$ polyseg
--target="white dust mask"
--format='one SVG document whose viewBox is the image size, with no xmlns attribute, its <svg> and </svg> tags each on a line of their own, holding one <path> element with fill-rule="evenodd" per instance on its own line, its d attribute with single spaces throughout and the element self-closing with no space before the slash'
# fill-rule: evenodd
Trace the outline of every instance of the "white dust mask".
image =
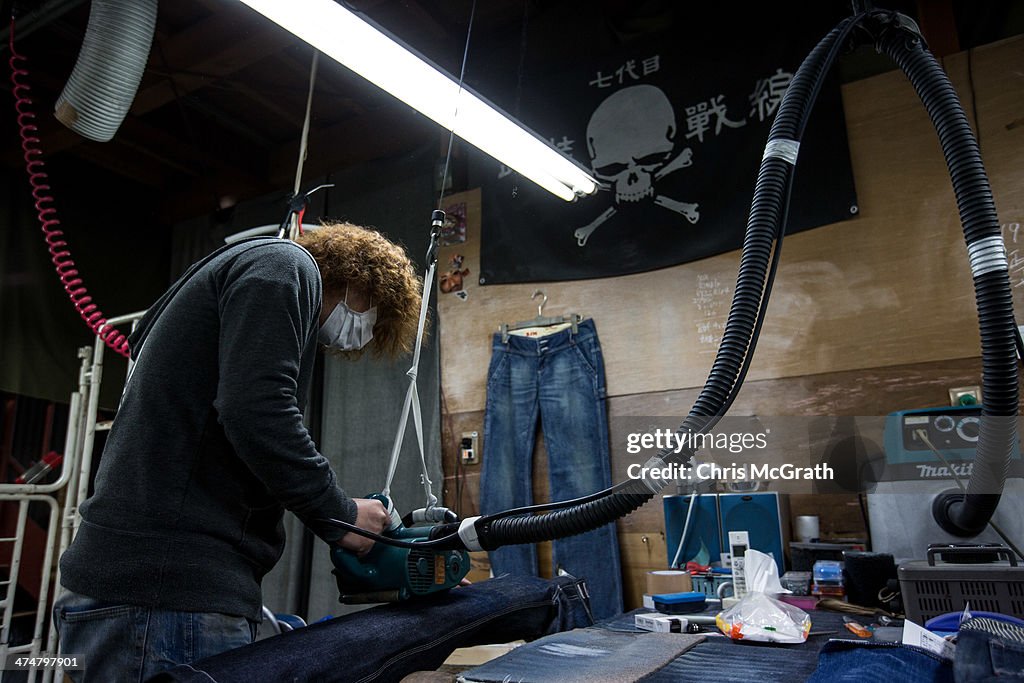
<svg viewBox="0 0 1024 683">
<path fill-rule="evenodd" d="M 377 310 L 375 305 L 364 312 L 354 312 L 347 305 L 347 286 L 345 300 L 338 303 L 319 331 L 318 338 L 320 342 L 330 347 L 343 351 L 348 351 L 361 349 L 369 343 L 373 336 L 373 327 L 377 318 Z"/>
</svg>

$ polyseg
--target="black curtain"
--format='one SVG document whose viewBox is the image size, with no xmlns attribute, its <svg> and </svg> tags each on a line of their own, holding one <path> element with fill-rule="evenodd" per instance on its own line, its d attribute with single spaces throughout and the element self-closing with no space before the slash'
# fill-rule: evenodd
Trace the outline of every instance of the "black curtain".
<svg viewBox="0 0 1024 683">
<path fill-rule="evenodd" d="M 77 347 L 92 344 L 94 337 L 72 305 L 54 269 L 37 218 L 27 177 L 23 172 L 7 169 L 0 170 L 0 367 L 0 391 L 65 402 L 77 385 L 78 368 Z M 67 246 L 94 303 L 110 318 L 146 308 L 167 286 L 169 243 L 167 230 L 144 202 L 140 201 L 119 179 L 85 164 L 69 160 L 48 164 L 49 180 Z M 115 353 L 107 350 L 100 406 L 115 408 L 121 389 L 126 362 Z"/>
</svg>

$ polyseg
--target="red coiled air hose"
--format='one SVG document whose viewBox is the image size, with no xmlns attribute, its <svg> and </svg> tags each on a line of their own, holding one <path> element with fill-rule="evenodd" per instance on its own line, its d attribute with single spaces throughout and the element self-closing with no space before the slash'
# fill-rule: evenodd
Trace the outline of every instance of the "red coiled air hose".
<svg viewBox="0 0 1024 683">
<path fill-rule="evenodd" d="M 108 326 L 105 316 L 92 301 L 71 257 L 56 215 L 56 210 L 52 205 L 53 200 L 47 180 L 39 138 L 32 134 L 39 129 L 31 122 L 36 116 L 31 107 L 32 101 L 29 95 L 30 86 L 20 80 L 28 74 L 28 70 L 17 65 L 28 60 L 16 52 L 14 44 L 15 22 L 12 17 L 9 37 L 11 80 L 26 170 L 29 177 L 38 217 L 55 269 L 73 305 L 88 326 L 107 346 L 125 357 L 129 357 L 129 346 L 126 337 L 112 326 Z"/>
</svg>

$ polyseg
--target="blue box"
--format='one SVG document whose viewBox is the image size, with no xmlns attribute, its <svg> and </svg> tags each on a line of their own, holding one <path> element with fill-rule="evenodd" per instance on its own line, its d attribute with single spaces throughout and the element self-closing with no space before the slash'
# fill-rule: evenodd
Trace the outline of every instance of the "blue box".
<svg viewBox="0 0 1024 683">
<path fill-rule="evenodd" d="M 656 594 L 652 596 L 656 610 L 664 614 L 680 614 L 700 612 L 706 608 L 706 596 L 703 592 L 690 592 L 663 594 Z"/>
<path fill-rule="evenodd" d="M 814 563 L 813 570 L 813 577 L 815 583 L 827 585 L 842 585 L 843 581 L 843 565 L 840 561 L 826 560 L 820 560 Z"/>
</svg>

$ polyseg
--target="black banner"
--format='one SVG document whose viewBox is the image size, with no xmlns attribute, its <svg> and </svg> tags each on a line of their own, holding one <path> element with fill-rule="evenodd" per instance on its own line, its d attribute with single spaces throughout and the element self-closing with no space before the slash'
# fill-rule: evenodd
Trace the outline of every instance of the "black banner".
<svg viewBox="0 0 1024 683">
<path fill-rule="evenodd" d="M 565 202 L 483 154 L 473 154 L 472 178 L 482 189 L 481 284 L 583 279 L 636 273 L 688 262 L 741 247 L 756 176 L 772 120 L 791 77 L 805 55 L 783 51 L 736 56 L 723 46 L 719 55 L 707 52 L 698 60 L 682 51 L 682 42 L 666 40 L 642 45 L 553 78 L 521 101 L 521 120 L 596 175 L 609 188 L 573 203 Z M 801 145 L 787 230 L 788 234 L 848 218 L 857 211 L 839 84 L 834 79 L 822 89 Z"/>
</svg>

